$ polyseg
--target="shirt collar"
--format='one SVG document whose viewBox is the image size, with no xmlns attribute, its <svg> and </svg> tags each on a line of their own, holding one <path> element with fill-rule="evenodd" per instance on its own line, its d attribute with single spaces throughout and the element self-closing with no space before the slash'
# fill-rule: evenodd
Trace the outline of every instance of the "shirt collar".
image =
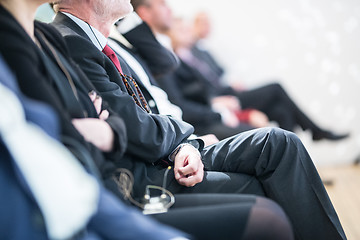
<svg viewBox="0 0 360 240">
<path fill-rule="evenodd" d="M 101 51 L 103 50 L 107 43 L 107 38 L 95 28 L 89 25 L 89 24 L 82 20 L 76 17 L 69 13 L 63 12 L 61 12 L 67 16 L 77 24 L 87 35 L 95 46 Z"/>
</svg>

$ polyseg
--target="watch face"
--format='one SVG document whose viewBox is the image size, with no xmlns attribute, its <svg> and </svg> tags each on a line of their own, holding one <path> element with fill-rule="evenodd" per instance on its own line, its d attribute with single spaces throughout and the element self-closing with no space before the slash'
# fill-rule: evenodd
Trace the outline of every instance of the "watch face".
<svg viewBox="0 0 360 240">
<path fill-rule="evenodd" d="M 203 141 L 199 139 L 191 139 L 193 140 L 188 140 L 189 145 L 190 144 L 200 151 L 203 149 L 204 145 Z"/>
<path fill-rule="evenodd" d="M 190 140 L 192 141 L 188 142 L 196 148 L 199 149 L 199 145 L 200 145 L 198 141 L 194 140 Z"/>
</svg>

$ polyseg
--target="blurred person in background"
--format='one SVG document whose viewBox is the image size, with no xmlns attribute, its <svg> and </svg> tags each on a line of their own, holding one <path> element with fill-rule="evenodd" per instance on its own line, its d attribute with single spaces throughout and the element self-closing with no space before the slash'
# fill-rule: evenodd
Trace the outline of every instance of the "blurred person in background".
<svg viewBox="0 0 360 240">
<path fill-rule="evenodd" d="M 277 123 L 279 127 L 290 131 L 294 131 L 296 126 L 300 126 L 303 130 L 310 130 L 312 134 L 312 139 L 316 141 L 325 139 L 334 141 L 343 139 L 349 136 L 349 134 L 338 134 L 320 127 L 309 118 L 296 104 L 288 95 L 281 85 L 277 83 L 266 85 L 255 89 L 245 90 L 239 90 L 228 85 L 221 77 L 224 71 L 209 53 L 205 52 L 203 48 L 197 48 L 200 44 L 199 39 L 203 39 L 209 35 L 211 26 L 207 15 L 201 12 L 194 22 L 194 34 L 190 34 L 194 36 L 191 54 L 187 53 L 183 61 L 188 63 L 203 79 L 208 82 L 207 87 L 213 94 L 220 96 L 231 96 L 237 99 L 242 109 L 255 109 L 265 114 L 268 119 Z M 171 9 L 167 6 L 165 1 L 153 1 L 135 0 L 133 3 L 137 12 L 144 21 L 146 21 L 164 44 L 171 45 L 170 40 L 166 39 L 166 35 L 172 26 L 172 14 Z M 234 105 L 233 101 L 230 105 Z"/>
<path fill-rule="evenodd" d="M 166 91 L 170 101 L 180 107 L 183 112 L 183 119 L 192 124 L 195 128 L 195 133 L 201 135 L 209 133 L 214 133 L 220 140 L 241 132 L 256 128 L 268 126 L 268 120 L 266 115 L 254 109 L 249 109 L 245 110 L 241 109 L 238 99 L 232 96 L 215 96 L 210 90 L 207 84 L 197 72 L 192 70 L 184 61 L 180 60 L 180 65 L 174 72 L 162 77 L 157 78 L 160 87 Z M 172 23 L 172 17 L 170 9 L 159 1 L 150 4 L 158 6 L 151 8 L 154 12 L 151 13 L 142 7 L 141 1 L 132 1 L 137 11 L 143 19 L 147 22 L 154 32 L 158 40 L 165 46 L 172 50 L 171 43 L 166 35 Z M 187 44 L 185 39 L 192 36 L 184 34 L 183 38 L 182 45 Z"/>
<path fill-rule="evenodd" d="M 241 132 L 256 128 L 268 126 L 269 122 L 267 116 L 261 112 L 254 109 L 242 109 L 237 98 L 229 95 L 224 95 L 220 96 L 215 93 L 209 87 L 209 83 L 199 74 L 197 69 L 202 68 L 195 62 L 188 62 L 186 58 L 189 56 L 192 40 L 190 28 L 182 19 L 177 19 L 173 22 L 171 30 L 168 33 L 171 39 L 173 49 L 180 59 L 180 66 L 173 72 L 162 78 L 158 79 L 159 85 L 168 93 L 169 99 L 182 108 L 184 115 L 184 119 L 192 124 L 195 128 L 195 132 L 201 133 L 206 132 L 210 132 L 216 135 L 220 140 Z"/>
<path fill-rule="evenodd" d="M 268 117 L 270 121 L 274 121 L 282 128 L 293 132 L 298 125 L 304 130 L 310 130 L 312 133 L 312 138 L 316 141 L 324 139 L 337 141 L 346 138 L 350 134 L 338 134 L 320 127 L 309 118 L 297 105 L 290 97 L 284 89 L 279 83 L 273 83 L 254 89 L 244 89 L 240 83 L 235 83 L 231 87 L 223 77 L 225 71 L 223 68 L 208 50 L 203 42 L 208 38 L 211 32 L 211 21 L 207 12 L 199 12 L 194 17 L 192 28 L 193 44 L 191 48 L 192 57 L 206 65 L 205 70 L 198 71 L 203 74 L 218 94 L 227 94 L 235 96 L 239 99 L 243 108 L 255 108 L 265 113 Z"/>
</svg>

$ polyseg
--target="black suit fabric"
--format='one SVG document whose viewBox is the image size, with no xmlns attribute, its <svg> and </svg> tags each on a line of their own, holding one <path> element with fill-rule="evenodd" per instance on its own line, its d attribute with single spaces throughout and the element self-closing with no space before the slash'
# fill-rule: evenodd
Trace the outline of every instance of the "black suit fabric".
<svg viewBox="0 0 360 240">
<path fill-rule="evenodd" d="M 200 59 L 203 61 L 211 68 L 214 75 L 217 79 L 220 79 L 224 73 L 224 70 L 222 66 L 220 66 L 220 65 L 209 52 L 200 48 L 196 43 L 191 49 L 192 54 L 199 59 Z"/>
<path fill-rule="evenodd" d="M 195 45 L 191 50 L 192 54 L 207 65 L 213 72 L 214 77 L 211 83 L 214 93 L 218 95 L 232 95 L 237 96 L 240 101 L 243 108 L 253 108 L 263 112 L 268 116 L 269 120 L 277 122 L 281 128 L 291 131 L 294 131 L 295 127 L 300 126 L 303 130 L 309 129 L 315 133 L 320 131 L 319 127 L 310 119 L 306 115 L 293 101 L 280 84 L 276 83 L 273 83 L 253 89 L 237 91 L 230 87 L 222 84 L 220 80 L 224 72 L 223 68 L 218 64 L 214 58 L 208 51 L 201 49 Z"/>
<path fill-rule="evenodd" d="M 203 135 L 211 133 L 216 135 L 220 139 L 224 139 L 233 135 L 254 128 L 245 123 L 237 127 L 228 127 L 222 123 L 220 114 L 213 111 L 210 106 L 208 99 L 201 99 L 201 103 L 197 102 L 201 96 L 207 96 L 207 94 L 202 94 L 196 99 L 192 100 L 193 95 L 189 94 L 189 100 L 186 91 L 194 88 L 202 92 L 207 88 L 201 85 L 206 82 L 198 82 L 191 69 L 180 70 L 180 76 L 170 73 L 180 65 L 180 69 L 186 68 L 183 63 L 176 58 L 175 55 L 159 43 L 146 23 L 145 22 L 123 35 L 132 45 L 131 49 L 115 39 L 112 39 L 123 49 L 133 56 L 142 67 L 148 76 L 151 84 L 156 86 L 160 86 L 168 93 L 168 97 L 170 101 L 182 109 L 184 121 L 188 122 L 194 126 L 196 135 Z M 145 96 L 153 113 L 159 113 L 156 102 L 141 81 L 137 82 Z M 139 79 L 134 71 L 131 70 L 135 79 Z M 185 88 L 185 97 L 181 90 Z M 195 79 L 191 84 L 188 79 Z M 155 80 L 156 75 L 161 84 Z"/>
<path fill-rule="evenodd" d="M 179 185 L 174 178 L 173 173 L 169 176 L 168 189 L 174 193 L 253 193 L 267 196 L 279 203 L 286 212 L 294 226 L 296 237 L 300 239 L 346 239 L 339 220 L 313 163 L 305 148 L 300 141 L 294 134 L 275 128 L 264 128 L 264 129 L 248 131 L 237 135 L 205 148 L 201 153 L 205 168 L 205 176 L 202 182 L 190 188 Z M 61 31 L 67 42 L 74 60 L 78 63 L 104 98 L 114 110 L 122 116 L 128 129 L 129 141 L 129 146 L 125 157 L 121 163 L 121 167 L 127 167 L 133 172 L 135 180 L 134 193 L 139 198 L 144 192 L 144 185 L 149 184 L 161 185 L 165 167 L 151 164 L 162 158 L 166 157 L 178 144 L 186 139 L 193 130 L 192 126 L 165 116 L 147 113 L 137 106 L 126 91 L 115 67 L 91 42 L 86 35 L 77 25 L 64 15 L 58 14 L 53 24 Z"/>
<path fill-rule="evenodd" d="M 195 129 L 195 134 L 202 135 L 211 133 L 216 135 L 221 140 L 241 132 L 253 129 L 249 124 L 243 123 L 236 127 L 229 127 L 222 123 L 221 116 L 220 114 L 212 110 L 210 100 L 215 95 L 213 92 L 209 82 L 203 79 L 201 75 L 191 67 L 181 60 L 179 67 L 172 73 L 158 79 L 158 82 L 162 89 L 168 93 L 169 100 L 181 108 L 183 112 L 183 119 L 193 125 Z"/>
<path fill-rule="evenodd" d="M 175 55 L 160 44 L 156 39 L 149 26 L 144 22 L 143 23 L 124 34 L 124 37 L 136 48 L 132 49 L 134 53 L 139 55 L 146 63 L 153 76 L 157 78 L 171 72 L 176 69 L 178 65 L 178 61 Z"/>
<path fill-rule="evenodd" d="M 132 97 L 128 94 L 125 86 L 116 68 L 109 58 L 95 47 L 86 34 L 76 23 L 63 14 L 59 13 L 52 24 L 62 33 L 69 49 L 72 57 L 81 68 L 101 95 L 105 101 L 107 101 L 112 110 L 122 116 L 128 131 L 128 147 L 124 157 L 117 166 L 123 167 L 133 170 L 136 183 L 134 190 L 134 194 L 141 197 L 144 193 L 145 185 L 149 184 L 156 184 L 162 181 L 163 174 L 159 172 L 159 167 L 164 174 L 166 168 L 161 168 L 155 164 L 160 160 L 166 158 L 181 143 L 187 139 L 193 132 L 193 127 L 187 123 L 163 116 L 155 114 L 149 114 L 136 105 Z M 120 64 L 125 75 L 131 76 L 132 72 L 123 59 L 119 57 Z"/>
<path fill-rule="evenodd" d="M 37 228 L 38 232 L 32 234 L 33 229 L 29 229 L 35 226 L 28 226 L 27 221 L 18 221 L 16 220 L 21 212 L 28 216 L 33 216 L 33 214 L 38 214 L 38 211 L 33 210 L 38 210 L 34 201 L 30 202 L 26 199 L 28 195 L 22 194 L 21 189 L 19 193 L 18 189 L 22 187 L 12 184 L 9 185 L 8 182 L 12 183 L 17 180 L 13 178 L 14 175 L 9 166 L 8 162 L 6 162 L 10 157 L 4 148 L 1 139 L 0 140 L 1 155 L 5 158 L 5 164 L 2 164 L 1 170 L 5 170 L 0 172 L 0 178 L 5 181 L 0 181 L 2 183 L 4 182 L 5 184 L 0 184 L 6 189 L 12 190 L 9 195 L 10 199 L 15 198 L 21 198 L 16 202 L 21 204 L 21 208 L 14 210 L 13 213 L 16 214 L 16 218 L 11 218 L 11 220 L 17 222 L 16 227 L 18 227 L 21 223 L 20 230 L 21 228 L 20 235 L 18 230 L 16 236 L 12 235 L 13 238 L 18 239 L 24 238 L 24 234 L 28 234 L 28 236 L 41 239 L 45 237 L 45 233 L 44 228 L 38 225 L 34 227 Z M 208 204 L 215 205 L 223 205 L 224 199 L 225 197 L 227 203 L 225 207 L 229 213 L 235 211 L 233 210 L 238 210 L 236 225 L 233 226 L 236 227 L 237 231 L 231 231 L 235 235 L 226 235 L 231 239 L 235 239 L 239 238 L 242 234 L 242 232 L 247 225 L 247 217 L 249 212 L 253 206 L 256 206 L 256 198 L 253 197 L 245 198 L 239 195 L 233 196 L 236 197 L 232 199 L 225 196 L 221 196 L 221 202 L 215 201 L 213 195 L 207 197 L 201 196 L 200 199 L 202 200 L 207 199 Z M 6 36 L 6 39 L 10 36 L 14 38 L 11 40 L 19 40 L 18 35 L 19 33 L 23 34 L 21 26 L 17 25 L 13 18 L 9 18 L 10 15 L 5 11 L 0 13 L 1 26 L 5 28 L 0 28 L 1 32 L 1 36 Z M 207 215 L 204 217 L 210 217 L 215 220 L 221 214 L 224 218 L 223 210 L 216 207 L 209 207 L 206 211 Z M 38 60 L 36 63 L 40 65 L 33 65 L 33 69 L 27 69 L 29 72 L 34 71 L 33 73 L 37 73 L 37 67 L 44 65 L 42 57 L 37 56 L 38 58 L 34 57 L 34 60 Z M 192 231 L 200 239 L 209 231 L 205 231 L 201 228 Z M 182 222 L 187 223 L 189 227 L 195 225 L 193 224 L 198 224 L 197 219 L 192 220 L 182 217 Z M 209 223 L 213 233 L 215 234 L 221 230 L 217 231 L 218 225 L 216 222 L 212 221 Z M 46 85 L 47 81 L 39 86 L 49 86 L 49 89 L 52 90 L 53 97 L 57 95 L 56 88 L 52 89 L 50 84 Z M 30 53 L 32 52 L 36 53 L 35 56 L 38 52 L 35 51 L 37 47 L 34 45 L 29 45 Z M 108 229 L 105 235 L 109 235 L 113 234 L 117 229 Z M 107 208 L 104 214 L 110 214 L 107 216 L 114 217 L 118 217 L 111 214 L 111 210 Z M 183 207 L 183 211 L 188 211 L 194 213 L 194 207 L 187 208 Z M 102 222 L 101 219 L 104 215 L 102 215 L 97 219 L 102 223 L 110 220 L 104 218 Z M 5 198 L 2 205 L 7 206 L 10 204 Z M 114 226 L 112 223 L 104 228 L 100 225 L 101 230 L 100 232 L 110 226 Z M 64 99 L 58 99 L 59 105 L 60 107 L 64 107 L 61 104 Z M 100 201 L 104 204 L 109 203 L 110 198 L 108 201 L 103 202 L 104 198 L 101 198 Z M 4 217 L 8 215 L 10 209 L 6 209 Z M 0 50 L 2 51 L 0 52 L 8 54 L 5 48 Z M 0 236 L 5 231 L 2 227 L 0 230 Z M 115 209 L 116 207 L 113 201 L 110 202 Z M 0 217 L 0 221 L 4 223 L 5 219 Z M 13 57 L 12 54 L 9 54 L 9 61 Z M 16 69 L 16 65 L 12 67 L 17 70 L 15 71 L 19 71 L 23 69 Z M 39 76 L 43 76 L 44 80 L 49 80 L 42 74 Z M 32 81 L 36 81 L 38 79 L 29 79 Z M 15 23 L 11 28 L 10 23 Z M 22 37 L 28 37 L 25 33 Z M 63 92 L 65 93 L 69 93 L 69 90 Z M 45 24 L 42 30 L 46 29 Z M 30 68 L 30 65 L 26 65 L 26 67 Z M 50 61 L 51 57 L 52 56 L 48 56 Z M 190 231 L 189 228 L 183 227 Z M 57 40 L 61 41 L 61 37 Z M 21 59 L 21 55 L 17 57 Z M 51 71 L 55 69 L 51 67 Z M 1 17 L 6 16 L 6 19 Z M 45 41 L 45 38 L 40 39 Z M 46 68 L 47 72 L 50 69 Z M 189 199 L 185 196 L 182 196 L 187 199 Z M 176 220 L 173 217 L 172 221 Z M 58 111 L 59 114 L 63 112 Z M 196 206 L 198 204 L 191 204 Z M 119 210 L 118 207 L 115 212 Z M 100 215 L 101 213 L 105 211 L 100 211 Z M 9 42 L 8 45 L 12 46 Z M 7 21 L 1 21 L 5 19 Z M 1 43 L 7 43 L 6 41 Z M 201 208 L 197 210 L 200 210 L 204 208 Z M 65 110 L 60 108 L 60 110 Z M 110 205 L 105 205 L 108 207 Z M 209 234 L 211 235 L 211 230 Z M 3 216 L 1 213 L 0 216 Z M 28 52 L 24 52 L 25 54 Z M 51 77 L 48 78 L 51 79 Z M 3 210 L 0 211 L 3 212 Z M 39 220 L 39 218 L 36 219 Z"/>
<path fill-rule="evenodd" d="M 136 60 L 142 67 L 149 78 L 150 83 L 153 85 L 157 85 L 157 83 L 153 76 L 149 67 L 143 60 L 140 56 L 140 54 L 138 50 L 133 46 L 131 49 L 127 47 L 117 40 L 115 39 L 111 39 L 115 42 L 123 49 L 127 51 L 130 55 L 136 59 Z M 160 114 L 158 109 L 157 104 L 143 82 L 138 80 L 139 79 L 137 75 L 134 70 L 130 67 L 129 68 L 130 72 L 131 70 L 131 74 L 137 81 L 138 85 L 140 88 L 146 100 L 147 101 L 152 113 L 156 114 Z M 149 57 L 150 59 L 150 54 L 154 54 L 154 51 L 146 52 L 146 54 L 144 49 L 143 48 L 142 52 L 143 51 L 142 55 L 141 56 L 145 55 Z M 158 56 L 158 53 L 163 51 L 156 51 L 156 56 Z M 117 53 L 116 54 L 120 60 L 121 56 Z M 134 43 L 130 42 L 133 44 L 137 44 L 139 43 Z M 161 64 L 161 66 L 165 66 L 163 65 Z M 169 69 L 166 70 L 169 71 Z"/>
<path fill-rule="evenodd" d="M 155 79 L 163 76 L 170 73 L 175 70 L 179 66 L 179 62 L 175 54 L 170 51 L 158 42 L 149 26 L 144 22 L 127 32 L 123 34 L 125 38 L 132 46 L 126 46 L 120 42 L 116 39 L 112 39 L 123 49 L 127 51 L 130 54 L 137 60 L 144 70 L 149 78 L 149 80 L 152 85 L 159 86 L 158 82 Z M 146 98 L 153 113 L 159 113 L 157 108 L 157 104 L 154 100 L 152 96 L 148 91 L 144 84 L 140 81 L 141 80 L 137 78 L 139 86 L 144 94 L 145 98 Z M 133 71 L 133 76 L 137 77 L 135 73 Z"/>
<path fill-rule="evenodd" d="M 95 88 L 86 80 L 86 76 L 73 64 L 71 59 L 67 59 L 67 49 L 61 36 L 52 26 L 38 22 L 35 23 L 35 34 L 42 46 L 43 52 L 39 49 L 19 24 L 4 8 L 0 7 L 0 20 L 1 24 L 0 29 L 1 34 L 0 43 L 0 51 L 8 65 L 15 74 L 20 88 L 23 93 L 30 98 L 45 102 L 54 108 L 60 120 L 62 141 L 78 158 L 85 165 L 91 163 L 86 156 L 90 154 L 95 161 L 96 166 L 86 166 L 92 168 L 95 172 L 97 167 L 104 176 L 109 175 L 115 168 L 113 161 L 118 160 L 124 153 L 126 146 L 126 135 L 125 128 L 121 119 L 115 115 L 109 117 L 108 122 L 115 132 L 116 140 L 115 152 L 104 154 L 91 144 L 85 141 L 84 139 L 71 123 L 71 119 L 76 118 L 91 117 L 98 118 L 95 108 L 86 93 L 91 89 Z M 56 50 L 58 55 L 62 58 L 63 63 L 68 65 L 77 89 L 78 98 L 77 100 L 63 73 L 59 70 L 47 45 L 43 41 L 48 41 Z M 56 81 L 58 80 L 64 81 L 63 83 Z"/>
</svg>

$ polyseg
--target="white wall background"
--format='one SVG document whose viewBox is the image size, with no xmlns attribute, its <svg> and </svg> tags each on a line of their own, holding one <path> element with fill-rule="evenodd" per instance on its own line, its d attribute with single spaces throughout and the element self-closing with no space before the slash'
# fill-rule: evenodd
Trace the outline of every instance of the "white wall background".
<svg viewBox="0 0 360 240">
<path fill-rule="evenodd" d="M 175 15 L 190 18 L 198 11 L 207 11 L 212 18 L 213 31 L 207 43 L 227 70 L 229 81 L 239 80 L 250 88 L 275 80 L 281 83 L 287 91 L 306 113 L 316 122 L 325 128 L 330 128 L 337 132 L 351 132 L 351 138 L 337 142 L 322 141 L 314 143 L 309 133 L 298 131 L 299 136 L 306 146 L 316 165 L 350 164 L 360 153 L 360 21 L 360 1 L 356 0 L 253 0 L 249 1 L 231 0 L 167 0 Z"/>
</svg>

